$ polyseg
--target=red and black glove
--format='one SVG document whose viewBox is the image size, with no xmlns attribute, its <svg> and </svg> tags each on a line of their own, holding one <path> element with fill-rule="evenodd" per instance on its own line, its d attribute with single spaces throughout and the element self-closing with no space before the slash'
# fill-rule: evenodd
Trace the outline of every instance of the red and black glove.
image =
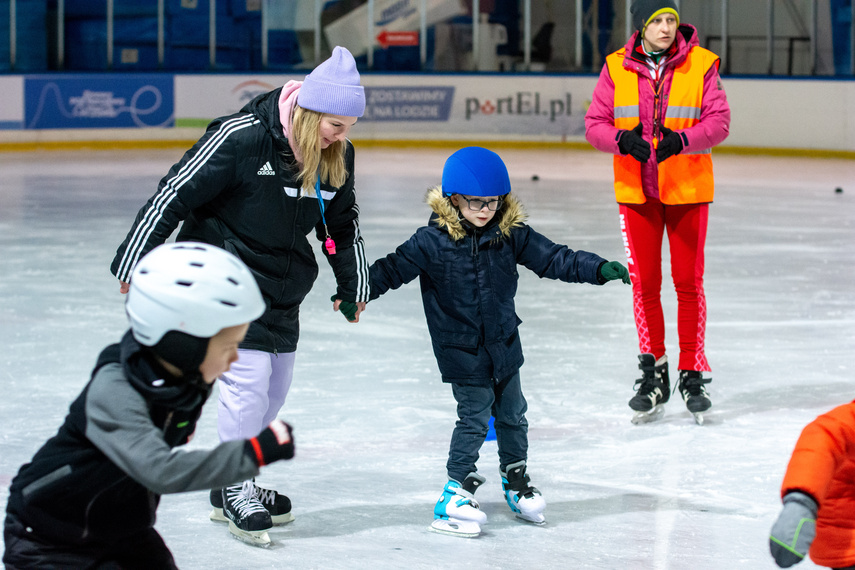
<svg viewBox="0 0 855 570">
<path fill-rule="evenodd" d="M 291 459 L 294 455 L 295 449 L 291 426 L 281 420 L 276 419 L 257 436 L 247 441 L 248 446 L 260 467 L 282 459 Z"/>
</svg>

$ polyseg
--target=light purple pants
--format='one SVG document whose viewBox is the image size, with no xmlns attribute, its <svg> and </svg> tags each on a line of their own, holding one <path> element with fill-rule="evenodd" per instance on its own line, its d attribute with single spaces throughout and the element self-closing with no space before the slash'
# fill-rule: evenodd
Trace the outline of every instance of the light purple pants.
<svg viewBox="0 0 855 570">
<path fill-rule="evenodd" d="M 262 351 L 239 349 L 239 360 L 232 364 L 230 370 L 219 377 L 218 432 L 221 441 L 252 438 L 260 433 L 277 415 L 283 405 L 292 381 L 295 358 L 295 353 L 283 353 L 275 354 Z"/>
</svg>

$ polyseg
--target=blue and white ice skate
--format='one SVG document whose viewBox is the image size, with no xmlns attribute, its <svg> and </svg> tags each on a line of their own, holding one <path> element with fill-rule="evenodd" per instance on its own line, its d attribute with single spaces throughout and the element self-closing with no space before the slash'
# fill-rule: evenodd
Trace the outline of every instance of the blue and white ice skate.
<svg viewBox="0 0 855 570">
<path fill-rule="evenodd" d="M 546 504 L 539 490 L 530 485 L 530 479 L 526 472 L 526 461 L 522 460 L 507 466 L 504 471 L 500 470 L 506 500 L 508 505 L 518 518 L 537 524 L 545 524 L 545 518 L 543 514 Z"/>
<path fill-rule="evenodd" d="M 485 478 L 472 471 L 467 476 L 462 484 L 455 480 L 451 479 L 447 482 L 434 510 L 434 520 L 428 529 L 434 532 L 468 538 L 473 538 L 479 536 L 481 529 L 481 525 L 486 523 L 486 514 L 480 510 L 480 507 L 473 494 L 478 487 L 485 482 Z"/>
</svg>

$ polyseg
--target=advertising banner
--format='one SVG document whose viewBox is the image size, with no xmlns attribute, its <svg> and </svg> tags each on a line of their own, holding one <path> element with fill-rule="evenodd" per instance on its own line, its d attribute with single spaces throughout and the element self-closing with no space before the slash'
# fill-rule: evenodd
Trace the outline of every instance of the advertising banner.
<svg viewBox="0 0 855 570">
<path fill-rule="evenodd" d="M 596 77 L 539 77 L 533 81 L 530 76 L 504 75 L 453 75 L 399 76 L 362 74 L 366 98 L 365 114 L 350 133 L 353 139 L 383 139 L 502 138 L 528 140 L 584 140 L 584 115 L 596 82 Z M 290 79 L 302 80 L 306 75 L 243 75 L 197 76 L 180 75 L 175 78 L 176 126 L 203 126 L 213 118 L 236 112 L 255 96 L 281 86 Z"/>
<path fill-rule="evenodd" d="M 30 129 L 173 127 L 174 123 L 174 113 L 173 76 L 164 74 L 95 74 L 85 75 L 24 76 L 25 128 Z"/>
<path fill-rule="evenodd" d="M 212 119 L 238 112 L 245 105 L 256 96 L 282 86 L 289 80 L 303 80 L 308 72 L 297 75 L 239 75 L 235 74 L 221 75 L 175 75 L 175 106 L 176 126 L 183 127 L 205 126 Z"/>
<path fill-rule="evenodd" d="M 536 81 L 526 76 L 432 76 L 408 77 L 405 83 L 395 76 L 363 76 L 366 92 L 366 113 L 352 133 L 354 138 L 402 139 L 461 138 L 502 138 L 528 140 L 584 140 L 584 118 L 596 81 L 596 77 L 538 77 Z"/>
</svg>

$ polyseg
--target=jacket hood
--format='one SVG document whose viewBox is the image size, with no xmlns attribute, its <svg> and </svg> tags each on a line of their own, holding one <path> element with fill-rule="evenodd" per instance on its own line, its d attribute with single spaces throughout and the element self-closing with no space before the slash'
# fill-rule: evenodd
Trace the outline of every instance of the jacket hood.
<svg viewBox="0 0 855 570">
<path fill-rule="evenodd" d="M 452 240 L 457 241 L 467 236 L 467 230 L 457 208 L 453 205 L 448 197 L 443 196 L 441 188 L 435 187 L 427 191 L 425 201 L 434 213 L 431 222 L 447 231 Z M 525 223 L 528 217 L 521 203 L 513 194 L 509 193 L 503 197 L 504 203 L 494 219 L 490 223 L 488 227 L 496 226 L 501 237 L 507 237 L 512 229 Z"/>
<path fill-rule="evenodd" d="M 255 115 L 268 132 L 279 145 L 283 145 L 290 153 L 290 148 L 282 130 L 279 114 L 279 98 L 282 88 L 280 87 L 268 92 L 260 94 L 247 103 L 240 111 L 242 113 L 247 113 Z"/>
<path fill-rule="evenodd" d="M 144 349 L 133 337 L 132 332 L 128 329 L 119 344 L 119 357 L 129 382 L 147 401 L 167 404 L 177 409 L 191 409 L 197 405 L 200 399 L 205 402 L 213 386 L 201 385 L 197 382 L 188 382 L 184 379 L 174 377 L 160 365 L 150 352 Z M 103 353 L 96 366 L 96 370 L 110 358 Z"/>
</svg>

